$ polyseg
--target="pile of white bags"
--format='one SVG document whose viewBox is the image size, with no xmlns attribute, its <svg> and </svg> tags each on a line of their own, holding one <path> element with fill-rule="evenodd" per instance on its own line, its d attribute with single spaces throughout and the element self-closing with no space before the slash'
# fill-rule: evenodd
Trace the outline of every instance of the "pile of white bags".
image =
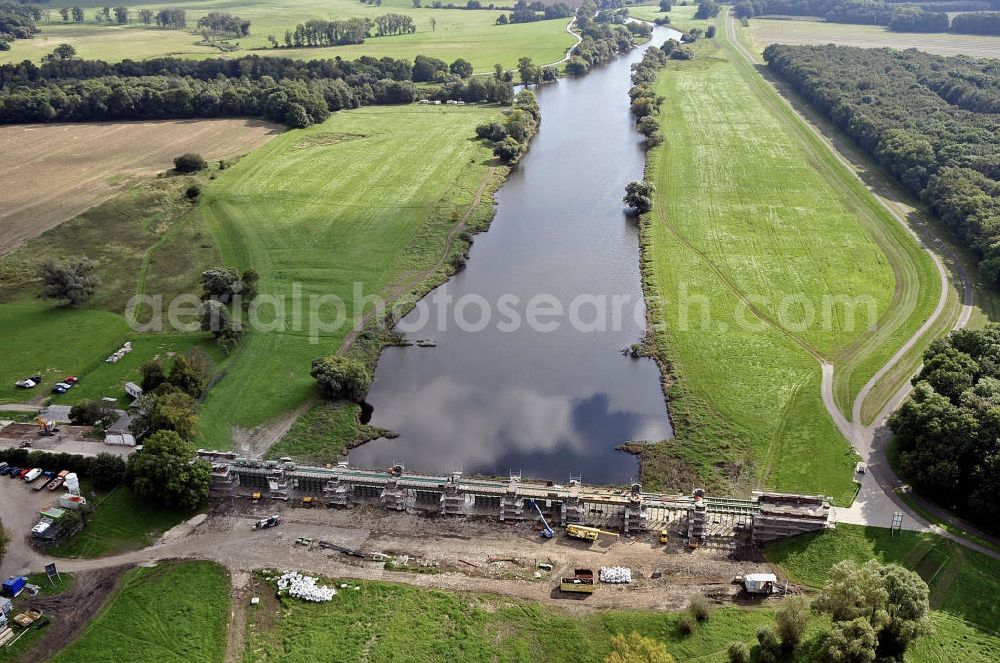
<svg viewBox="0 0 1000 663">
<path fill-rule="evenodd" d="M 317 602 L 331 601 L 336 592 L 335 588 L 317 585 L 317 578 L 294 572 L 286 572 L 278 578 L 277 584 L 279 591 L 287 591 L 288 595 L 308 601 Z"/>
<path fill-rule="evenodd" d="M 632 582 L 631 570 L 627 567 L 601 567 L 599 573 L 599 580 L 604 583 L 621 584 L 626 584 Z"/>
</svg>

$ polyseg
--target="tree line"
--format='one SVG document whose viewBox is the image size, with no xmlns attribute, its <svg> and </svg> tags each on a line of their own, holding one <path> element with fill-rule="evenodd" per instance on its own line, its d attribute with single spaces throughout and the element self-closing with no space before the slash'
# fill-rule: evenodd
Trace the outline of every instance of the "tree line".
<svg viewBox="0 0 1000 663">
<path fill-rule="evenodd" d="M 591 1 L 587 0 L 578 8 L 576 16 L 576 26 L 582 38 L 581 42 L 574 47 L 566 67 L 566 72 L 571 75 L 583 75 L 593 66 L 611 59 L 620 53 L 626 53 L 636 46 L 635 33 L 631 30 L 652 32 L 649 24 L 630 23 L 628 27 L 610 22 L 597 22 L 594 18 L 597 12 L 597 6 Z"/>
<path fill-rule="evenodd" d="M 509 14 L 501 14 L 495 21 L 497 25 L 514 24 L 568 18 L 574 16 L 574 9 L 562 2 L 558 2 L 551 5 L 536 1 L 529 4 L 523 0 L 519 0 Z M 478 0 L 469 0 L 470 4 Z"/>
<path fill-rule="evenodd" d="M 284 42 L 287 47 L 305 47 L 361 44 L 370 34 L 372 27 L 372 20 L 365 18 L 350 18 L 348 19 L 327 21 L 318 19 L 311 20 L 297 25 L 294 30 L 284 32 Z"/>
<path fill-rule="evenodd" d="M 237 38 L 249 36 L 251 21 L 223 12 L 211 12 L 197 20 L 197 27 L 210 33 Z"/>
<path fill-rule="evenodd" d="M 965 517 L 993 531 L 1000 531 L 1000 325 L 992 324 L 981 330 L 963 330 L 952 332 L 947 338 L 934 341 L 924 354 L 924 366 L 914 381 L 913 396 L 888 420 L 895 437 L 900 472 L 920 494 L 958 512 Z"/>
<path fill-rule="evenodd" d="M 172 29 L 182 29 L 187 27 L 185 10 L 176 8 L 166 8 L 155 10 L 148 8 L 140 8 L 136 13 L 137 20 L 148 27 L 154 24 L 161 28 Z M 104 6 L 95 13 L 95 20 L 100 23 L 113 23 L 121 25 L 128 24 L 131 18 L 131 10 L 123 6 L 114 7 Z M 73 22 L 80 23 L 85 21 L 86 17 L 83 9 L 78 6 L 65 6 L 57 10 L 63 22 Z"/>
<path fill-rule="evenodd" d="M 171 58 L 113 63 L 58 57 L 39 66 L 27 61 L 17 64 L 0 66 L 0 123 L 113 120 L 166 119 L 230 116 L 264 117 L 297 128 L 324 121 L 331 111 L 368 105 L 410 103 L 418 99 L 509 103 L 513 97 L 512 83 L 508 77 L 471 77 L 472 66 L 461 58 L 449 66 L 440 60 L 418 56 L 416 65 L 401 59 L 363 57 L 353 61 L 337 59 L 304 61 L 252 56 L 230 60 L 214 59 L 193 61 Z M 428 71 L 438 86 L 417 91 L 413 82 L 424 82 Z"/>
<path fill-rule="evenodd" d="M 769 67 L 787 81 L 877 161 L 903 186 L 922 199 L 959 239 L 978 255 L 980 270 L 993 285 L 1000 284 L 1000 72 L 992 61 L 932 55 L 914 50 L 866 49 L 835 46 L 795 46 L 771 45 L 763 53 Z"/>
<path fill-rule="evenodd" d="M 830 22 L 880 25 L 894 31 L 909 32 L 951 32 L 967 34 L 1000 34 L 1000 13 L 985 10 L 1000 8 L 1000 0 L 959 0 L 955 1 L 902 3 L 879 0 L 742 0 L 735 4 L 732 11 L 737 18 L 750 18 L 763 15 L 786 15 L 819 16 Z M 949 21 L 949 12 L 972 12 L 959 14 Z"/>
<path fill-rule="evenodd" d="M 506 112 L 502 122 L 490 122 L 479 125 L 476 129 L 477 136 L 481 139 L 490 141 L 493 146 L 494 155 L 504 162 L 510 164 L 516 163 L 527 150 L 528 144 L 537 131 L 541 118 L 540 109 L 534 94 L 530 90 L 524 89 L 517 94 L 510 110 Z M 499 77 L 503 74 L 498 70 L 495 75 Z"/>
<path fill-rule="evenodd" d="M 30 38 L 39 31 L 35 23 L 42 18 L 42 12 L 37 6 L 8 2 L 0 4 L 0 50 L 10 50 L 10 42 L 16 39 L 26 39 Z"/>
</svg>

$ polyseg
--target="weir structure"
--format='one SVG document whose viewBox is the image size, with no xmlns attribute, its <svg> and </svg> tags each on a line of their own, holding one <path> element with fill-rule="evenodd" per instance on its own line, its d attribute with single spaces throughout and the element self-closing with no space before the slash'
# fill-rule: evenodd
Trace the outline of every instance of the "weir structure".
<svg viewBox="0 0 1000 663">
<path fill-rule="evenodd" d="M 690 496 L 644 492 L 638 482 L 627 489 L 586 486 L 575 476 L 565 485 L 523 479 L 513 472 L 507 480 L 463 476 L 459 471 L 445 476 L 407 472 L 401 463 L 385 470 L 354 469 L 345 462 L 332 467 L 301 466 L 287 458 L 268 460 L 238 457 L 235 452 L 198 450 L 198 457 L 212 463 L 211 496 L 216 497 L 248 496 L 257 492 L 267 499 L 289 500 L 308 497 L 331 508 L 373 504 L 390 510 L 458 516 L 494 518 L 501 522 L 533 520 L 537 517 L 529 502 L 533 499 L 553 525 L 581 524 L 607 530 L 617 529 L 628 535 L 667 529 L 682 530 L 692 547 L 707 541 L 730 538 L 746 533 L 756 544 L 833 526 L 829 497 L 754 491 L 751 499 L 710 497 L 698 488 Z"/>
</svg>

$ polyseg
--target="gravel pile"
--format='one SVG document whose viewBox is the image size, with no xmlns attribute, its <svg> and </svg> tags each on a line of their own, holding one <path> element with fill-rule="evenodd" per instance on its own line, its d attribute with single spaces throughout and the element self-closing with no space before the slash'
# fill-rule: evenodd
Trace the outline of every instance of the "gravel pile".
<svg viewBox="0 0 1000 663">
<path fill-rule="evenodd" d="M 294 572 L 286 572 L 278 578 L 277 584 L 279 591 L 287 591 L 288 595 L 308 601 L 317 602 L 331 601 L 336 592 L 335 588 L 317 585 L 317 578 Z"/>
<path fill-rule="evenodd" d="M 632 579 L 630 567 L 601 567 L 599 573 L 599 579 L 601 582 L 615 584 L 624 584 L 631 583 Z"/>
</svg>

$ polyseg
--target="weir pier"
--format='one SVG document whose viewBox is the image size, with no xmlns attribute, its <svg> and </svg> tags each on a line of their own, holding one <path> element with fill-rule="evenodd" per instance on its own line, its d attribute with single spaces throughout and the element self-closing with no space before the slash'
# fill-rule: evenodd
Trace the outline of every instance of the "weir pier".
<svg viewBox="0 0 1000 663">
<path fill-rule="evenodd" d="M 216 497 L 247 497 L 257 492 L 265 499 L 294 500 L 309 497 L 330 507 L 349 507 L 353 505 L 376 505 L 390 510 L 456 516 L 494 518 L 501 522 L 538 519 L 532 501 L 539 507 L 553 525 L 579 524 L 607 530 L 620 530 L 626 535 L 669 529 L 684 531 L 692 547 L 714 539 L 748 535 L 755 544 L 832 527 L 830 499 L 823 496 L 754 491 L 750 499 L 712 497 L 697 488 L 689 496 L 644 492 L 638 482 L 627 489 L 587 486 L 574 477 L 565 485 L 524 479 L 513 473 L 507 480 L 466 477 L 459 472 L 437 475 L 407 472 L 401 463 L 385 470 L 351 468 L 346 462 L 330 467 L 302 466 L 289 459 L 267 460 L 238 457 L 235 452 L 198 450 L 198 457 L 212 463 L 211 496 Z"/>
</svg>

